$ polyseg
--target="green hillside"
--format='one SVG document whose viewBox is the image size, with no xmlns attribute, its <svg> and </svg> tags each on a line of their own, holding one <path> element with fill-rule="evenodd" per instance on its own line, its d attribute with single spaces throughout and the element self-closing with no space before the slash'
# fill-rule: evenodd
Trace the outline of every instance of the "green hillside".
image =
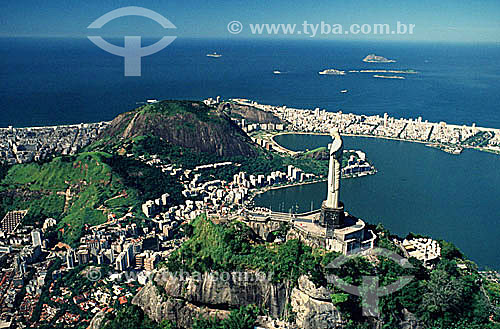
<svg viewBox="0 0 500 329">
<path fill-rule="evenodd" d="M 215 113 L 212 108 L 209 107 L 200 102 L 196 101 L 168 100 L 166 100 L 157 103 L 145 105 L 133 111 L 133 112 L 138 112 L 142 114 L 150 114 L 152 115 L 159 114 L 167 116 L 171 116 L 189 114 L 194 114 L 199 120 L 206 121 L 212 120 L 215 121 L 221 121 L 220 116 Z"/>
<path fill-rule="evenodd" d="M 295 285 L 300 275 L 308 275 L 315 284 L 328 287 L 331 292 L 331 302 L 337 306 L 346 322 L 346 329 L 372 328 L 370 320 L 362 315 L 362 300 L 357 296 L 346 294 L 328 279 L 329 275 L 334 274 L 350 284 L 361 286 L 365 276 L 378 277 L 381 287 L 394 282 L 403 275 L 413 276 L 413 280 L 392 295 L 381 297 L 379 305 L 384 328 L 399 328 L 398 323 L 408 311 L 415 314 L 420 323 L 425 324 L 424 328 L 489 329 L 498 328 L 497 324 L 489 320 L 489 315 L 494 313 L 494 307 L 500 295 L 497 285 L 489 285 L 486 292 L 482 287 L 482 280 L 476 264 L 464 258 L 463 254 L 451 243 L 440 241 L 443 256 L 433 269 L 424 268 L 422 261 L 410 257 L 411 268 L 404 268 L 392 259 L 380 255 L 375 258 L 365 257 L 359 254 L 350 258 L 339 267 L 327 266 L 340 254 L 319 249 L 312 249 L 296 239 L 288 240 L 281 244 L 267 243 L 255 238 L 254 233 L 244 224 L 238 222 L 215 224 L 204 216 L 200 216 L 184 229 L 189 238 L 180 248 L 173 252 L 166 263 L 162 264 L 171 272 L 184 271 L 188 273 L 204 272 L 237 271 L 249 269 L 272 274 L 272 282 L 288 282 L 291 286 Z M 380 236 L 379 245 L 397 252 L 401 252 L 392 241 L 395 236 L 381 226 L 370 226 Z"/>
<path fill-rule="evenodd" d="M 100 136 L 103 144 L 118 143 L 124 139 L 129 139 L 149 135 L 160 138 L 162 143 L 167 143 L 173 146 L 177 146 L 189 149 L 194 152 L 220 156 L 254 156 L 256 152 L 256 147 L 248 136 L 222 111 L 206 106 L 203 102 L 195 101 L 184 101 L 166 100 L 157 103 L 144 105 L 131 111 L 120 114 L 112 121 L 110 125 Z"/>
<path fill-rule="evenodd" d="M 165 188 L 170 188 L 169 192 L 176 198 L 180 198 L 180 187 L 172 178 L 162 175 L 160 171 L 133 159 L 127 159 L 101 152 L 85 152 L 75 156 L 57 157 L 48 163 L 40 164 L 35 163 L 12 166 L 0 183 L 1 211 L 3 215 L 7 210 L 22 209 L 29 209 L 28 213 L 24 220 L 25 224 L 40 223 L 47 217 L 52 217 L 58 219 L 58 226 L 62 233 L 64 241 L 72 243 L 78 240 L 85 225 L 94 225 L 106 222 L 108 214 L 113 213 L 119 218 L 128 212 L 129 207 L 139 208 L 142 202 L 166 192 Z"/>
</svg>

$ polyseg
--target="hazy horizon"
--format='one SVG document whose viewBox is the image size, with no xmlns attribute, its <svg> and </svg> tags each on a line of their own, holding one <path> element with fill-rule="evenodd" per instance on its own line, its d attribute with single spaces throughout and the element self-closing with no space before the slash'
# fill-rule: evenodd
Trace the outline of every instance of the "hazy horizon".
<svg viewBox="0 0 500 329">
<path fill-rule="evenodd" d="M 155 22 L 143 17 L 123 17 L 107 24 L 99 31 L 99 35 L 121 37 L 126 34 L 141 35 L 147 37 L 170 35 L 186 38 L 228 38 L 236 40 L 241 38 L 264 39 L 313 39 L 309 36 L 299 35 L 253 35 L 248 28 L 249 24 L 295 24 L 299 26 L 306 21 L 311 24 L 340 24 L 347 26 L 354 24 L 388 24 L 393 25 L 399 22 L 416 25 L 414 34 L 394 35 L 389 34 L 383 35 L 316 35 L 314 39 L 334 40 L 359 40 L 374 41 L 378 40 L 413 41 L 500 42 L 500 22 L 497 17 L 500 12 L 500 2 L 491 0 L 478 4 L 465 1 L 455 1 L 447 0 L 439 2 L 423 1 L 416 3 L 403 3 L 393 0 L 383 2 L 363 1 L 352 2 L 342 1 L 327 4 L 289 3 L 281 0 L 269 2 L 259 2 L 250 4 L 242 1 L 224 1 L 212 2 L 194 1 L 178 3 L 167 3 L 151 0 L 134 3 L 127 1 L 111 1 L 104 3 L 94 0 L 83 3 L 72 1 L 61 3 L 34 1 L 30 0 L 23 2 L 9 1 L 3 8 L 1 19 L 0 37 L 85 37 L 90 34 L 87 26 L 101 16 L 112 10 L 127 6 L 141 6 L 157 12 L 167 18 L 175 25 L 176 29 L 164 29 Z M 242 32 L 235 35 L 228 32 L 228 24 L 232 21 L 239 21 L 245 27 Z"/>
</svg>

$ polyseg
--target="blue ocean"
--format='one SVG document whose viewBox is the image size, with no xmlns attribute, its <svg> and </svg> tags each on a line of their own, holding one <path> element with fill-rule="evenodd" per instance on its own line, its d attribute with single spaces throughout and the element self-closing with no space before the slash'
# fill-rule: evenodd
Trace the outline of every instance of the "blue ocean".
<svg viewBox="0 0 500 329">
<path fill-rule="evenodd" d="M 136 107 L 137 103 L 149 98 L 166 99 L 199 99 L 220 95 L 225 98 L 243 97 L 270 104 L 284 104 L 295 107 L 310 108 L 321 107 L 333 112 L 338 110 L 361 114 L 382 114 L 386 112 L 395 117 L 422 117 L 427 120 L 492 127 L 500 128 L 500 92 L 500 44 L 477 44 L 378 42 L 355 42 L 328 40 L 247 40 L 236 39 L 216 40 L 179 38 L 159 53 L 142 58 L 142 77 L 124 77 L 123 58 L 106 53 L 86 39 L 42 38 L 1 38 L 0 43 L 0 107 L 2 111 L 0 127 L 46 125 L 101 121 L 111 119 L 118 114 Z M 371 69 L 416 69 L 420 74 L 406 76 L 407 80 L 377 79 L 366 73 L 355 73 L 342 76 L 320 76 L 317 72 L 329 68 L 348 70 Z M 363 63 L 362 59 L 371 52 L 398 61 L 386 64 Z M 205 55 L 215 51 L 222 54 L 221 58 L 210 58 Z M 121 45 L 124 41 L 110 38 L 110 42 Z M 157 40 L 144 40 L 143 44 L 151 44 Z M 275 69 L 285 73 L 278 75 L 272 74 Z M 349 93 L 339 93 L 346 88 Z"/>
</svg>

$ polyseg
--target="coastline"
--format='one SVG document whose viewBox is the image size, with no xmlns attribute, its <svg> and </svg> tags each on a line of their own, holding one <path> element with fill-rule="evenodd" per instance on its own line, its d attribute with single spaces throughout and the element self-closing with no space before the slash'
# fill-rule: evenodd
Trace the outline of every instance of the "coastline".
<svg viewBox="0 0 500 329">
<path fill-rule="evenodd" d="M 286 184 L 277 186 L 267 186 L 263 188 L 252 191 L 251 192 L 256 194 L 252 196 L 254 197 L 256 195 L 264 193 L 269 191 L 304 185 L 314 184 L 323 182 L 327 182 L 327 178 L 323 178 L 319 179 L 308 181 L 294 183 L 290 184 Z M 356 175 L 356 176 L 352 175 L 346 176 L 347 175 L 342 175 L 342 179 L 348 179 L 359 178 L 376 174 L 377 172 L 376 170 L 372 170 L 368 172 L 365 172 L 365 174 Z"/>
<path fill-rule="evenodd" d="M 395 137 L 366 134 L 361 134 L 345 133 L 341 132 L 341 136 L 379 138 L 389 140 L 400 141 L 425 144 L 428 147 L 434 148 L 450 154 L 457 155 L 464 149 L 469 149 L 500 155 L 500 147 L 496 149 L 485 147 L 481 147 L 469 145 L 442 144 L 435 142 Z M 109 125 L 112 121 L 104 121 L 79 123 L 77 124 L 51 125 L 39 126 L 15 127 L 11 126 L 7 127 L 0 127 L 0 131 L 8 131 L 13 129 L 24 130 L 64 129 L 72 128 L 76 128 L 87 125 Z M 325 132 L 284 131 L 280 132 L 276 131 L 268 131 L 268 139 L 276 151 L 286 153 L 293 156 L 301 153 L 301 151 L 295 151 L 287 149 L 275 141 L 274 137 L 283 134 L 298 134 L 321 135 L 330 135 Z M 450 129 L 473 128 L 480 132 L 492 132 L 500 135 L 500 129 L 496 128 L 476 127 L 478 126 L 470 127 L 463 125 L 462 126 L 455 124 L 446 124 Z M 241 104 L 261 108 L 258 106 L 273 107 L 270 105 L 266 105 L 256 104 L 247 99 L 229 99 Z M 263 111 L 270 111 L 267 108 Z M 447 151 L 447 149 L 451 149 L 453 151 Z M 458 152 L 453 152 L 454 150 L 458 150 Z M 418 73 L 416 72 L 407 72 L 410 73 Z M 391 72 L 391 70 L 387 70 L 387 72 Z"/>
<path fill-rule="evenodd" d="M 250 192 L 254 194 L 249 198 L 249 202 L 250 201 L 257 195 L 265 193 L 272 190 L 277 190 L 292 187 L 314 184 L 323 182 L 327 182 L 327 178 L 324 178 L 320 179 L 295 183 L 276 186 L 267 186 L 263 188 L 259 189 L 256 189 Z"/>
<path fill-rule="evenodd" d="M 113 121 L 111 120 L 103 120 L 105 121 L 89 122 L 85 122 L 74 124 L 55 125 L 37 126 L 25 126 L 21 127 L 13 126 L 4 127 L 0 127 L 0 132 L 1 130 L 20 129 L 32 129 L 36 130 L 41 129 L 47 129 L 68 128 L 76 128 L 82 125 L 88 125 L 109 124 Z"/>
<path fill-rule="evenodd" d="M 424 141 L 405 139 L 395 137 L 381 136 L 362 134 L 357 134 L 341 133 L 342 136 L 353 137 L 361 137 L 390 140 L 406 142 L 423 144 L 428 147 L 433 148 L 437 148 L 429 144 L 433 144 L 428 141 Z M 300 135 L 316 135 L 329 136 L 329 133 L 313 132 L 303 132 L 285 131 L 287 132 L 282 132 L 272 135 L 270 140 L 273 144 L 278 146 L 283 152 L 286 152 L 291 155 L 295 155 L 301 153 L 301 151 L 294 151 L 286 148 L 275 141 L 274 137 L 281 135 L 295 134 Z M 474 147 L 472 146 L 463 145 L 459 146 L 464 149 L 476 150 L 493 154 L 499 155 L 500 153 L 490 149 Z M 446 151 L 440 150 L 444 152 Z M 446 152 L 450 154 L 452 153 Z"/>
<path fill-rule="evenodd" d="M 326 178 L 320 178 L 316 179 L 288 184 L 284 184 L 276 186 L 266 186 L 262 188 L 250 190 L 250 195 L 246 203 L 251 203 L 257 195 L 263 194 L 273 190 L 277 190 L 295 187 L 300 186 L 315 184 L 325 182 L 329 179 Z M 372 167 L 372 170 L 358 174 L 342 175 L 341 179 L 349 179 L 360 178 L 368 176 L 375 175 L 378 171 Z"/>
<path fill-rule="evenodd" d="M 330 125 L 339 120 L 345 125 L 342 129 L 353 126 L 348 132 L 341 130 L 341 135 L 379 138 L 428 144 L 427 146 L 437 148 L 451 154 L 459 154 L 464 149 L 472 149 L 500 155 L 500 128 L 488 128 L 477 126 L 473 122 L 472 126 L 449 124 L 443 121 L 433 122 L 423 121 L 422 116 L 417 119 L 389 117 L 385 112 L 383 118 L 378 115 L 369 116 L 350 113 L 334 112 L 321 110 L 322 119 L 320 120 L 320 108 L 314 110 L 306 109 L 290 108 L 285 105 L 260 104 L 254 101 L 242 98 L 233 98 L 228 101 L 242 105 L 251 106 L 263 111 L 269 112 L 288 123 L 292 124 L 294 130 L 289 131 L 264 128 L 271 137 L 266 136 L 277 149 L 292 154 L 297 151 L 286 150 L 272 139 L 273 135 L 284 133 L 309 134 L 328 134 L 324 132 L 318 132 L 326 129 L 311 128 L 312 125 L 319 128 L 325 119 Z M 370 127 L 380 128 L 383 122 L 382 132 L 389 126 L 389 133 L 399 129 L 399 134 L 384 135 L 380 134 L 373 134 Z M 416 136 L 409 136 L 399 137 L 408 127 L 410 128 L 409 133 Z M 364 124 L 365 119 L 370 124 Z M 355 130 L 363 132 L 359 133 Z"/>
</svg>

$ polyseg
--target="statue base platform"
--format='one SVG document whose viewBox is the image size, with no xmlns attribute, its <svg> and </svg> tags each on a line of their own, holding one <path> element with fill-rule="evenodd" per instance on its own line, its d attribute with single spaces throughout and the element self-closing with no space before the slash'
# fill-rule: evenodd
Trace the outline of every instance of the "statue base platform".
<svg viewBox="0 0 500 329">
<path fill-rule="evenodd" d="M 333 230 L 340 228 L 344 226 L 345 213 L 344 212 L 344 206 L 340 201 L 339 207 L 337 208 L 326 207 L 324 202 L 323 202 L 320 215 L 319 221 L 319 225 L 327 229 L 327 237 L 329 238 L 333 237 Z"/>
</svg>

